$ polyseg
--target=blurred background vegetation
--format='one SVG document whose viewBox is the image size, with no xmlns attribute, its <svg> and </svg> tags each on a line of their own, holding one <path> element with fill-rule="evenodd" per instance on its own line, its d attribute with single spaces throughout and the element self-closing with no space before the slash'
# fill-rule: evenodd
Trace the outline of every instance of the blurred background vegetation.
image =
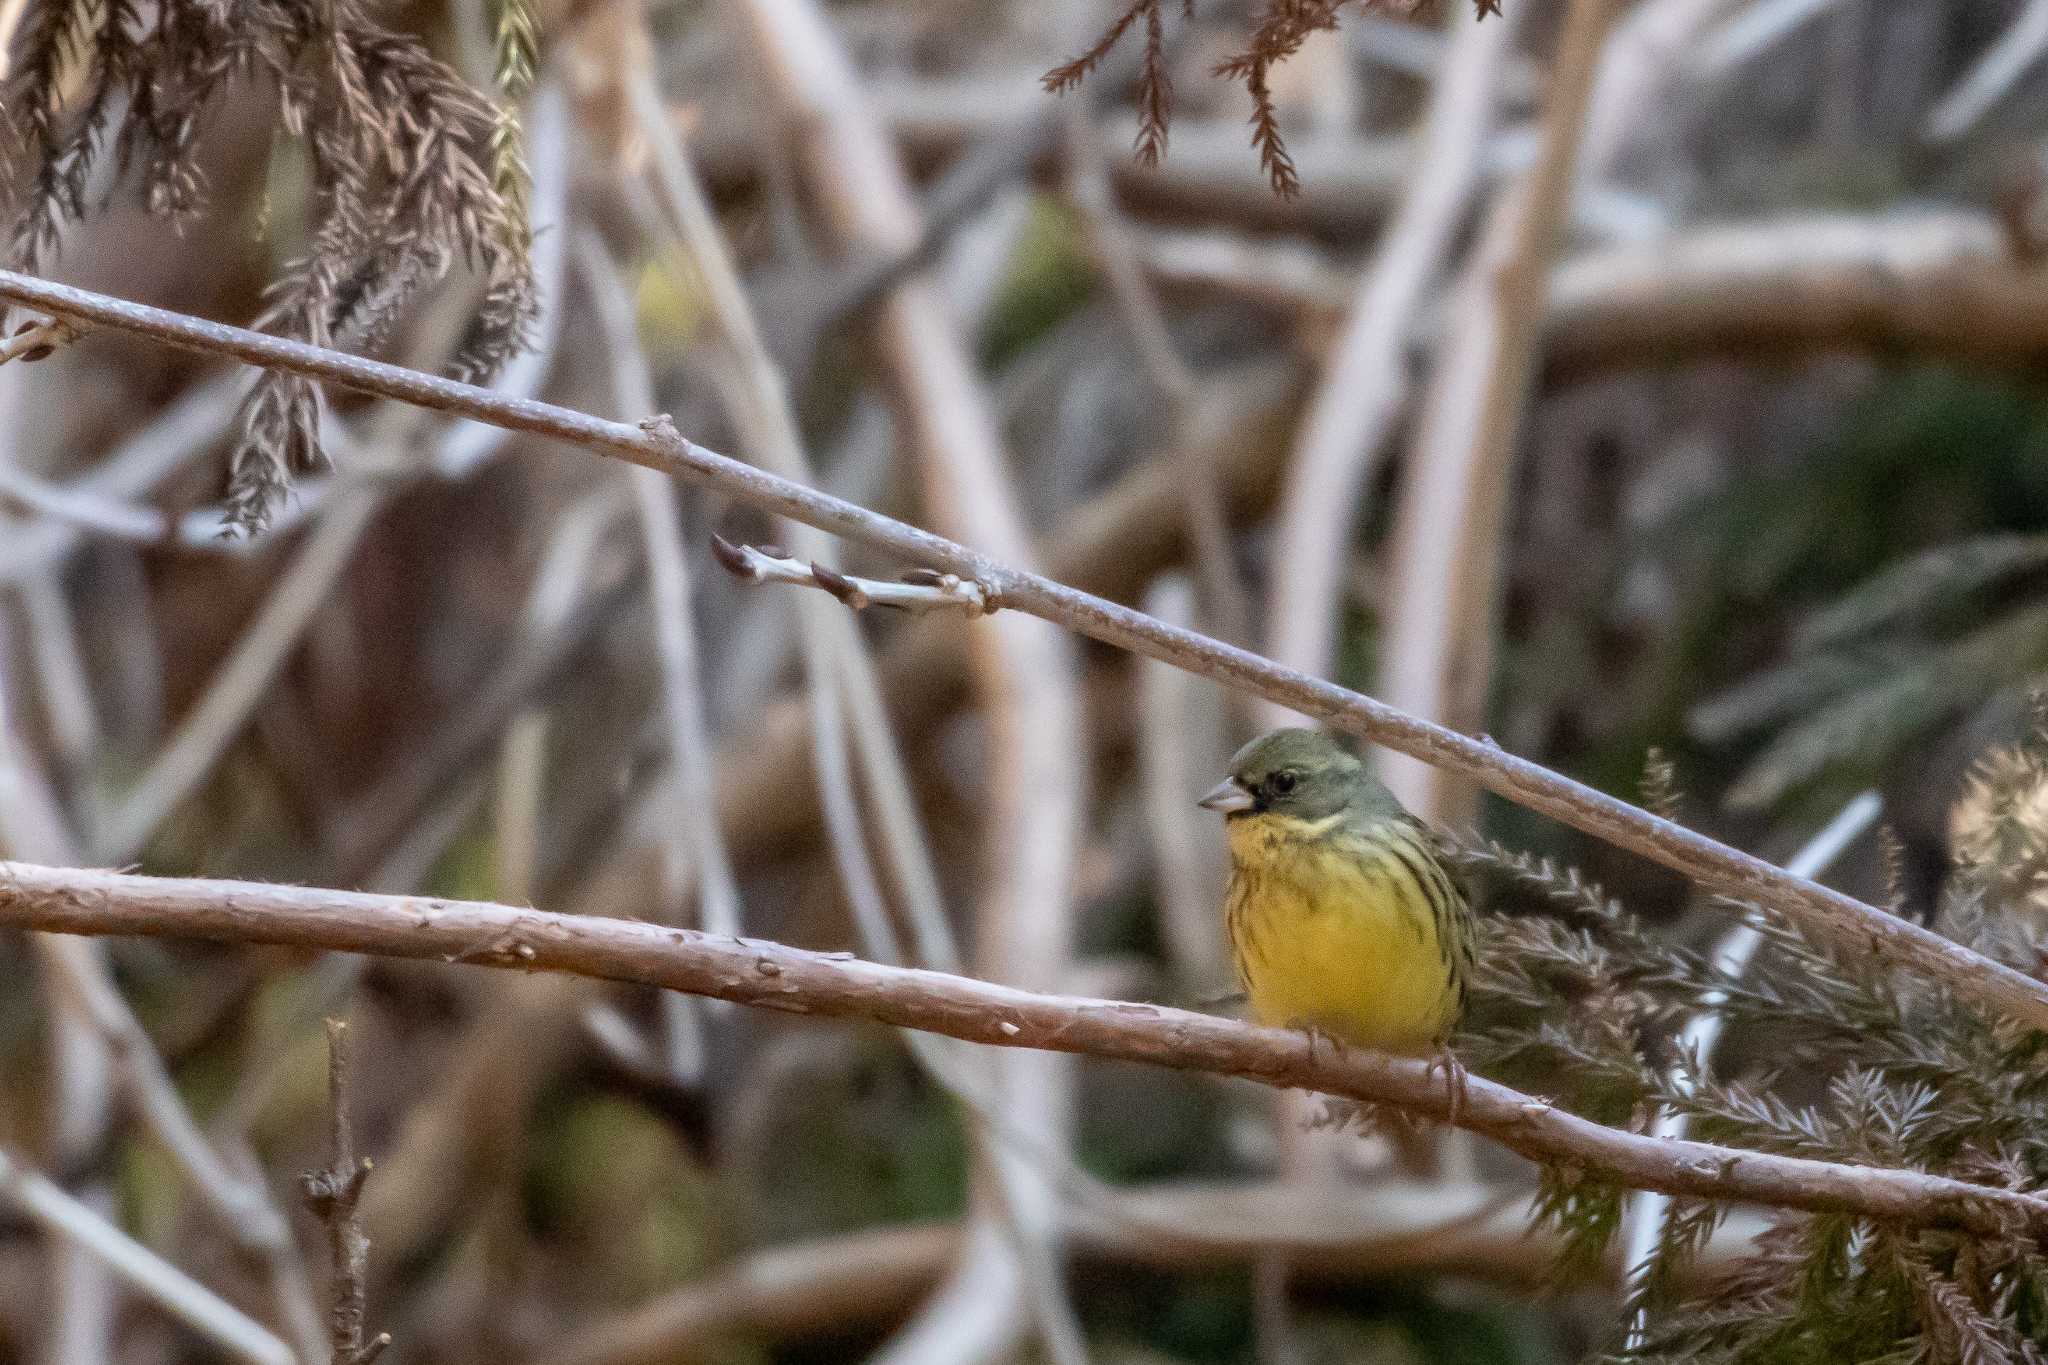
<svg viewBox="0 0 2048 1365">
<path fill-rule="evenodd" d="M 929 0 L 453 0 L 449 3 L 0 2 L 12 263 L 105 292 L 361 350 L 629 421 L 665 409 L 688 435 L 983 548 L 1334 676 L 1781 862 L 1866 788 L 1891 834 L 1856 839 L 1828 879 L 2037 971 L 2048 788 L 2028 700 L 2048 656 L 2048 289 L 2040 262 L 2048 9 L 2040 0 L 1638 0 L 1609 7 L 1562 222 L 1527 245 L 1539 275 L 1514 423 L 1446 503 L 1425 471 L 1467 455 L 1427 414 L 1456 398 L 1516 187 L 1541 160 L 1567 0 L 1507 0 L 1489 35 L 1464 6 L 1346 5 L 1269 76 L 1299 191 L 1275 195 L 1249 136 L 1245 85 L 1212 75 L 1271 14 L 1230 0 L 1153 10 L 1173 114 L 1163 160 L 1145 164 L 1144 20 L 1067 94 L 1039 87 L 1118 16 L 1093 4 Z M 882 578 L 902 569 L 571 451 L 102 334 L 0 371 L 0 849 L 7 857 L 526 902 L 913 959 L 1049 989 L 1196 1004 L 1221 994 L 1220 838 L 1190 805 L 1263 717 L 1209 685 L 1008 621 L 849 615 L 817 593 L 737 583 L 708 554 L 711 535 L 772 540 Z M 1253 1086 L 1095 1062 L 1010 1071 L 890 1033 L 449 966 L 124 940 L 68 962 L 18 934 L 0 946 L 0 1143 L 315 1359 L 323 1247 L 292 1178 L 324 1160 L 326 1013 L 353 1017 L 374 1325 L 399 1361 L 973 1362 L 1062 1358 L 1061 1320 L 1099 1362 L 1559 1362 L 1623 1348 L 1618 1194 L 1563 1198 L 1527 1237 L 1528 1168 L 1452 1140 L 1417 1171 L 1396 1142 L 1317 1131 Z M 1406 794 L 1463 833 L 1502 922 L 1474 1066 L 1617 1123 L 1642 1122 L 1730 915 L 1666 872 L 1497 800 L 1433 787 Z M 1671 1359 L 2019 1359 L 2048 1319 L 2041 1269 L 2025 1257 L 1736 1210 L 1667 1299 L 1718 1284 L 1776 1337 L 1701 1321 Z M 1801 1105 L 1844 1154 L 1910 1085 L 2008 1086 L 2014 1124 L 2048 1101 L 2030 1044 L 1783 936 L 1733 1006 L 1713 1136 L 1792 1150 Z M 15 1215 L 0 1213 L 0 1362 L 230 1358 Z M 224 1220 L 136 1099 L 135 1061 L 80 1001 L 92 981 L 115 985 L 222 1162 L 289 1218 L 290 1255 Z M 2048 1158 L 1977 1099 L 1943 1092 L 1955 1123 L 1898 1126 L 1895 1159 L 2039 1188 Z M 1391 682 L 1432 574 L 1481 587 L 1420 627 L 1455 663 L 1418 693 Z M 1462 156 L 1473 168 L 1419 254 L 1399 227 Z M 1490 106 L 1460 132 L 1430 101 L 1465 70 Z M 1320 486 L 1301 470 L 1332 419 L 1344 473 Z M 1383 394 L 1384 424 L 1327 416 L 1348 389 Z M 1328 650 L 1290 651 L 1281 618 L 1334 623 Z M 1378 370 L 1346 338 L 1386 328 Z"/>
</svg>

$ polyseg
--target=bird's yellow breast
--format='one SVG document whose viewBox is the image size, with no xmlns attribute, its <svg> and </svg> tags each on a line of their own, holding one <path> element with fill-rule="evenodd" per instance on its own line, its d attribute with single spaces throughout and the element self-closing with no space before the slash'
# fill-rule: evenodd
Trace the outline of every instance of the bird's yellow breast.
<svg viewBox="0 0 2048 1365">
<path fill-rule="evenodd" d="M 1342 1041 L 1393 1052 L 1424 1053 L 1440 1045 L 1458 1006 L 1449 954 L 1439 937 L 1438 918 L 1413 874 L 1389 846 L 1385 831 L 1343 829 L 1341 815 L 1314 822 L 1263 813 L 1229 821 L 1233 871 L 1226 909 L 1238 966 L 1255 1018 L 1268 1025 L 1314 1027 Z"/>
</svg>

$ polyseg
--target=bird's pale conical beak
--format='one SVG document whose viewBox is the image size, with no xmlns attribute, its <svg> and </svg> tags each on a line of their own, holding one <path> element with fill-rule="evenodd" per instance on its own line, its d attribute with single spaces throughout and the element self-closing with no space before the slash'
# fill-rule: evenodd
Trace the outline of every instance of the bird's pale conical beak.
<svg viewBox="0 0 2048 1365">
<path fill-rule="evenodd" d="M 1226 815 L 1248 810 L 1254 805 L 1252 796 L 1232 779 L 1226 779 L 1206 794 L 1197 804 L 1202 808 Z"/>
</svg>

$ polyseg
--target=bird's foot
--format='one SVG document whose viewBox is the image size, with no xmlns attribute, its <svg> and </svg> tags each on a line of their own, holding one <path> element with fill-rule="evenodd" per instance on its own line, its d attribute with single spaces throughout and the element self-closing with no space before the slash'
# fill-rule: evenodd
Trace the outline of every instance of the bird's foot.
<svg viewBox="0 0 2048 1365">
<path fill-rule="evenodd" d="M 1341 1057 L 1345 1049 L 1345 1044 L 1333 1034 L 1317 1024 L 1303 1021 L 1295 1025 L 1307 1038 L 1309 1058 L 1311 1063 L 1315 1062 L 1317 1046 L 1319 1042 L 1327 1045 L 1335 1056 Z"/>
<path fill-rule="evenodd" d="M 1445 1078 L 1448 1103 L 1446 1121 L 1449 1126 L 1457 1126 L 1465 1105 L 1468 1073 L 1447 1044 L 1437 1050 L 1425 1068 L 1425 1079 L 1441 1070 Z"/>
</svg>

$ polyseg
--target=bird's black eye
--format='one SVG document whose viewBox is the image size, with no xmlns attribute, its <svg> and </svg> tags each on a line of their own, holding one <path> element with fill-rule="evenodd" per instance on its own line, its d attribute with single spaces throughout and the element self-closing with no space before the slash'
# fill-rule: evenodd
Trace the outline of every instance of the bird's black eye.
<svg viewBox="0 0 2048 1365">
<path fill-rule="evenodd" d="M 1274 794 L 1284 796 L 1292 792 L 1298 784 L 1300 774 L 1290 769 L 1277 772 L 1269 779 L 1269 788 Z"/>
</svg>

